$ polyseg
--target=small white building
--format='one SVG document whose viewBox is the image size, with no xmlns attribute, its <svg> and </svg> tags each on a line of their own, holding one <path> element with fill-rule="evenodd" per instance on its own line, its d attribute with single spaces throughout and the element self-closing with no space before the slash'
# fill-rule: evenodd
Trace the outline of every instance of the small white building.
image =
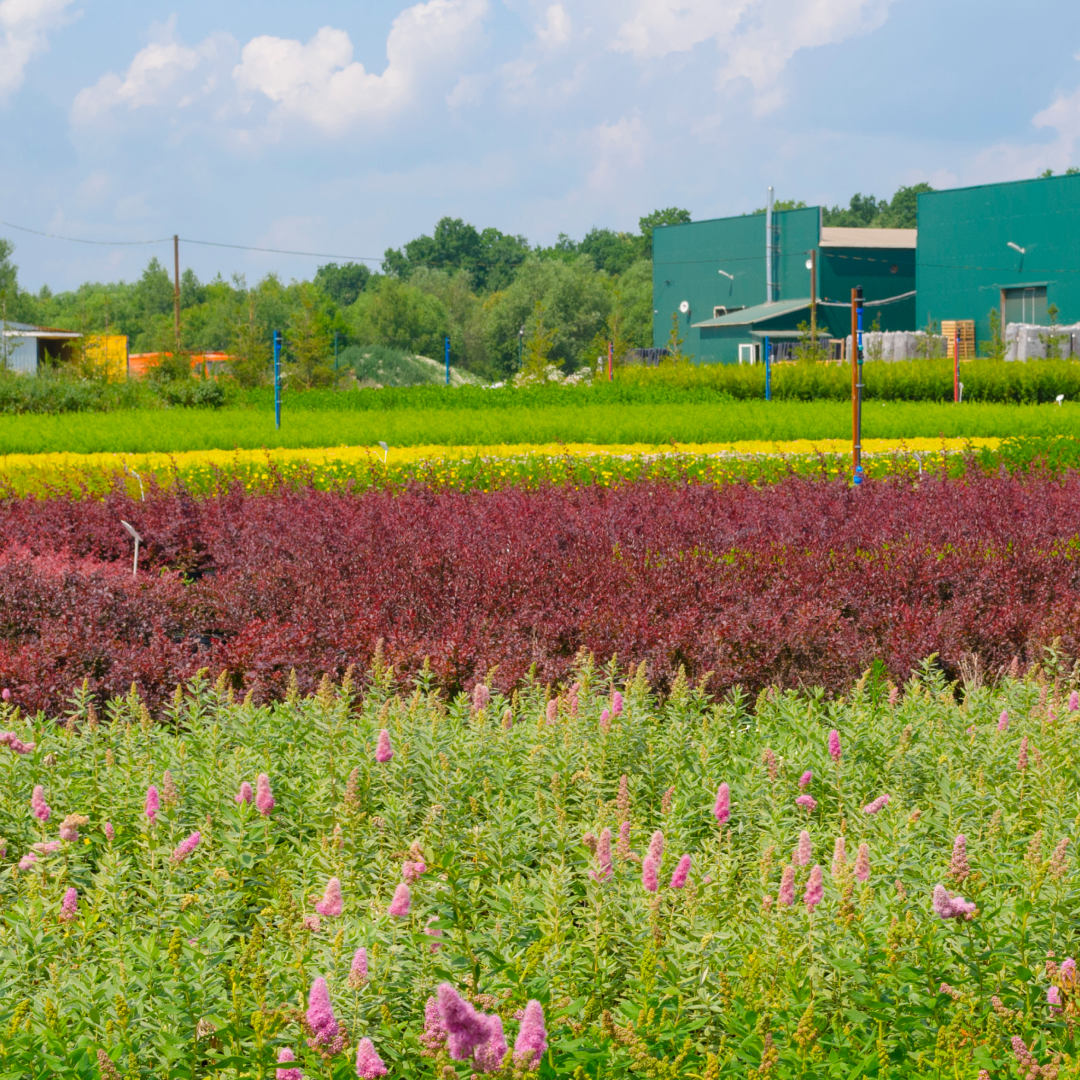
<svg viewBox="0 0 1080 1080">
<path fill-rule="evenodd" d="M 0 353 L 0 363 L 5 359 L 7 368 L 23 374 L 36 375 L 47 358 L 58 360 L 67 358 L 65 353 L 70 351 L 70 345 L 83 336 L 78 332 L 5 321 L 0 327 L 5 346 Z"/>
</svg>

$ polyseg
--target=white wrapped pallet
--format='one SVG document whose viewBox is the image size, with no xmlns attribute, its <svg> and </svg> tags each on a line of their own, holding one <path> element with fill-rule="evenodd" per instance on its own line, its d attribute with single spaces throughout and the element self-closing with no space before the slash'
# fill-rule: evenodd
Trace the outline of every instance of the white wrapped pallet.
<svg viewBox="0 0 1080 1080">
<path fill-rule="evenodd" d="M 1058 344 L 1058 355 L 1063 359 L 1080 353 L 1080 324 L 1051 327 L 1033 324 L 1010 323 L 1005 326 L 1005 360 L 1010 361 L 1025 361 L 1033 359 L 1045 359 L 1047 354 L 1047 345 L 1054 342 Z"/>
</svg>

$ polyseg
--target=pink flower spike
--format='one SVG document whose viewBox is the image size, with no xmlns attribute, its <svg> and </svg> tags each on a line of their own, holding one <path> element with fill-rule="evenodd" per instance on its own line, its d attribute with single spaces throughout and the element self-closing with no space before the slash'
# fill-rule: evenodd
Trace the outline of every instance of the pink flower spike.
<svg viewBox="0 0 1080 1080">
<path fill-rule="evenodd" d="M 347 981 L 350 988 L 359 989 L 368 978 L 368 962 L 366 948 L 362 946 L 355 951 Z"/>
<path fill-rule="evenodd" d="M 234 798 L 237 804 L 247 805 L 251 803 L 254 796 L 252 788 L 248 781 L 243 781 L 240 786 L 238 792 Z"/>
<path fill-rule="evenodd" d="M 867 843 L 861 843 L 858 849 L 854 871 L 856 879 L 865 883 L 870 876 L 869 847 Z"/>
<path fill-rule="evenodd" d="M 78 895 L 77 891 L 74 887 L 70 887 L 66 892 L 63 900 L 60 913 L 58 917 L 61 922 L 70 922 L 76 919 L 78 903 Z"/>
<path fill-rule="evenodd" d="M 1051 985 L 1048 989 L 1046 999 L 1048 1004 L 1054 1007 L 1060 1008 L 1061 1004 L 1061 1000 L 1060 989 L 1056 986 Z"/>
<path fill-rule="evenodd" d="M 0 732 L 0 745 L 7 745 L 12 751 L 18 755 L 25 755 L 31 753 L 35 749 L 36 743 L 24 743 L 20 740 L 15 732 Z"/>
<path fill-rule="evenodd" d="M 388 762 L 394 757 L 394 752 L 392 747 L 388 730 L 384 728 L 380 732 L 378 737 L 375 758 L 378 763 L 383 764 Z"/>
<path fill-rule="evenodd" d="M 489 1038 L 474 1051 L 474 1059 L 477 1067 L 481 1073 L 493 1073 L 499 1071 L 508 1049 L 503 1028 L 501 1017 L 497 1013 L 488 1017 L 490 1028 Z"/>
<path fill-rule="evenodd" d="M 448 1034 L 442 1016 L 438 1000 L 435 996 L 428 996 L 425 1007 L 425 1025 L 419 1039 L 428 1053 L 424 1056 L 434 1056 L 446 1043 Z"/>
<path fill-rule="evenodd" d="M 147 790 L 144 808 L 144 813 L 150 824 L 156 823 L 156 816 L 160 809 L 160 802 L 158 790 L 155 785 L 151 784 Z"/>
<path fill-rule="evenodd" d="M 426 870 L 426 864 L 422 861 L 407 861 L 403 862 L 402 874 L 405 881 L 411 884 L 415 882 Z"/>
<path fill-rule="evenodd" d="M 33 789 L 31 800 L 31 807 L 33 815 L 39 820 L 43 822 L 48 821 L 51 815 L 51 810 L 45 800 L 43 785 L 36 785 Z"/>
<path fill-rule="evenodd" d="M 812 843 L 810 835 L 806 830 L 801 831 L 796 853 L 796 860 L 800 866 L 808 866 L 812 857 Z"/>
<path fill-rule="evenodd" d="M 731 811 L 731 803 L 730 786 L 725 782 L 720 784 L 717 794 L 713 812 L 717 821 L 721 826 L 729 820 Z"/>
<path fill-rule="evenodd" d="M 600 731 L 605 734 L 609 733 L 611 728 L 611 722 L 609 710 L 606 708 L 602 710 L 599 722 Z"/>
<path fill-rule="evenodd" d="M 411 904 L 411 896 L 409 887 L 404 881 L 398 884 L 388 910 L 388 914 L 393 917 L 399 918 L 408 916 Z"/>
<path fill-rule="evenodd" d="M 623 695 L 618 691 L 614 691 L 612 698 L 612 704 L 611 711 L 613 716 L 617 717 L 622 713 L 624 706 L 624 702 Z"/>
<path fill-rule="evenodd" d="M 808 912 L 812 913 L 815 907 L 821 903 L 824 895 L 823 874 L 820 865 L 815 865 L 811 871 L 807 884 L 803 899 Z"/>
<path fill-rule="evenodd" d="M 557 700 L 552 699 L 547 702 L 545 713 L 546 717 L 546 723 L 553 724 L 557 721 L 558 705 Z"/>
<path fill-rule="evenodd" d="M 257 778 L 256 787 L 255 805 L 261 816 L 268 817 L 274 808 L 275 800 L 272 795 L 269 779 L 267 773 L 260 773 Z"/>
<path fill-rule="evenodd" d="M 192 833 L 177 846 L 172 854 L 171 859 L 174 864 L 178 864 L 194 851 L 201 841 L 201 836 L 200 832 L 196 831 Z"/>
<path fill-rule="evenodd" d="M 108 842 L 112 842 L 115 837 L 115 831 L 111 822 L 105 821 L 103 828 L 104 834 Z"/>
<path fill-rule="evenodd" d="M 1026 771 L 1028 764 L 1028 744 L 1029 742 L 1027 734 L 1022 739 L 1017 761 L 1017 770 L 1022 772 Z"/>
<path fill-rule="evenodd" d="M 326 884 L 323 897 L 314 905 L 317 913 L 325 917 L 339 917 L 343 910 L 343 903 L 341 885 L 338 877 L 331 877 Z"/>
<path fill-rule="evenodd" d="M 1073 690 L 1070 694 L 1067 706 L 1067 711 L 1071 713 L 1080 710 L 1080 692 Z"/>
<path fill-rule="evenodd" d="M 284 1068 L 278 1067 L 276 1070 L 276 1080 L 303 1080 L 302 1074 L 300 1068 Z M 277 1059 L 279 1066 L 284 1064 L 287 1065 L 296 1061 L 295 1055 L 291 1049 L 287 1047 L 282 1047 L 279 1051 Z"/>
<path fill-rule="evenodd" d="M 648 856 L 656 860 L 658 866 L 662 859 L 664 850 L 664 837 L 661 830 L 657 830 L 651 835 L 648 851 Z"/>
<path fill-rule="evenodd" d="M 999 717 L 997 728 L 998 733 L 1006 731 L 1009 725 L 1009 715 L 1007 710 L 1003 709 Z"/>
<path fill-rule="evenodd" d="M 18 870 L 23 871 L 30 869 L 38 860 L 38 856 L 33 853 L 28 853 L 21 858 L 18 864 Z"/>
<path fill-rule="evenodd" d="M 806 770 L 800 777 L 798 783 L 798 787 L 802 790 L 809 786 L 812 780 L 813 776 L 812 770 Z"/>
<path fill-rule="evenodd" d="M 314 1049 L 334 1042 L 339 1035 L 339 1025 L 334 1015 L 325 978 L 319 976 L 313 982 L 309 992 L 308 1010 L 305 1017 L 307 1026 L 313 1034 L 308 1044 Z"/>
<path fill-rule="evenodd" d="M 692 858 L 690 854 L 684 854 L 680 859 L 673 873 L 670 883 L 670 888 L 675 889 L 681 889 L 685 887 L 691 867 Z"/>
<path fill-rule="evenodd" d="M 490 1035 L 490 1020 L 462 998 L 450 983 L 441 983 L 437 989 L 439 1011 L 447 1034 L 447 1046 L 451 1060 L 466 1061 L 471 1057 L 475 1049 L 487 1041 Z"/>
<path fill-rule="evenodd" d="M 817 806 L 816 800 L 809 794 L 804 794 L 799 796 L 795 800 L 795 804 L 800 807 L 806 810 L 808 814 L 812 814 L 815 810 Z"/>
<path fill-rule="evenodd" d="M 829 731 L 828 740 L 828 751 L 831 757 L 835 762 L 839 762 L 842 755 L 840 738 L 838 730 L 833 729 Z"/>
<path fill-rule="evenodd" d="M 52 854 L 58 851 L 63 847 L 63 843 L 58 840 L 49 841 L 36 843 L 32 846 L 34 850 L 41 854 Z"/>
<path fill-rule="evenodd" d="M 547 1049 L 547 1037 L 542 1006 L 538 1000 L 529 1000 L 524 1011 L 518 1036 L 515 1042 L 513 1058 L 518 1068 L 534 1070 L 539 1068 L 540 1061 Z"/>
<path fill-rule="evenodd" d="M 474 713 L 486 709 L 491 699 L 490 690 L 485 684 L 477 683 L 474 687 L 472 701 Z"/>
<path fill-rule="evenodd" d="M 649 855 L 647 855 L 642 862 L 642 885 L 648 891 L 653 893 L 657 892 L 659 886 L 658 879 L 658 861 Z"/>
<path fill-rule="evenodd" d="M 976 906 L 973 902 L 966 901 L 960 896 L 951 896 L 943 885 L 939 884 L 933 889 L 932 906 L 935 913 L 941 920 L 956 919 L 965 919 L 969 921 L 974 917 Z"/>
<path fill-rule="evenodd" d="M 783 870 L 782 877 L 777 899 L 778 903 L 782 906 L 786 907 L 790 907 L 794 904 L 795 890 L 794 885 L 795 873 L 793 865 L 786 865 Z"/>
<path fill-rule="evenodd" d="M 371 1040 L 365 1037 L 361 1039 L 357 1049 L 356 1064 L 356 1072 L 359 1080 L 372 1080 L 386 1075 L 388 1070 L 375 1049 Z"/>
<path fill-rule="evenodd" d="M 863 807 L 863 813 L 870 815 L 877 814 L 889 804 L 890 797 L 887 793 L 876 798 L 867 805 Z"/>
</svg>

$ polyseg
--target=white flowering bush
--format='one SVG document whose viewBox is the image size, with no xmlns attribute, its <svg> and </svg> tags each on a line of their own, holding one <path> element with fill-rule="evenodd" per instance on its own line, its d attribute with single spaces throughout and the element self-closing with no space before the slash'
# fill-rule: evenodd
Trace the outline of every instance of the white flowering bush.
<svg viewBox="0 0 1080 1080">
<path fill-rule="evenodd" d="M 134 694 L 98 707 L 79 689 L 67 717 L 21 716 L 16 698 L 0 704 L 0 821 L 5 847 L 0 885 L 0 1076 L 7 1077 L 528 1077 L 943 1077 L 1075 1075 L 1077 889 L 1072 854 L 1080 802 L 1076 674 L 1052 655 L 1044 665 L 951 687 L 928 664 L 901 689 L 870 672 L 841 699 L 810 690 L 711 700 L 681 677 L 663 702 L 653 697 L 643 671 L 622 673 L 581 656 L 566 686 L 524 685 L 508 699 L 479 685 L 448 701 L 425 673 L 405 686 L 380 662 L 366 675 L 267 707 L 235 700 L 226 682 L 198 678 L 156 716 Z"/>
</svg>

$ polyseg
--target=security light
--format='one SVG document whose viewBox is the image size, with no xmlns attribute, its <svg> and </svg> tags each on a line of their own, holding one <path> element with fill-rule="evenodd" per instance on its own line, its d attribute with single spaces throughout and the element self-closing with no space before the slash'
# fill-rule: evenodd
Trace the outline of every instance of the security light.
<svg viewBox="0 0 1080 1080">
<path fill-rule="evenodd" d="M 688 313 L 690 309 L 690 306 L 688 301 L 685 300 L 680 303 L 679 308 L 680 312 L 684 314 Z"/>
<path fill-rule="evenodd" d="M 1013 249 L 1023 255 L 1026 253 L 1026 249 L 1011 241 L 1007 242 L 1007 246 Z"/>
<path fill-rule="evenodd" d="M 718 270 L 718 273 L 733 281 L 734 277 L 731 273 L 726 272 L 722 270 Z"/>
<path fill-rule="evenodd" d="M 812 260 L 808 259 L 805 264 L 806 269 L 810 270 L 811 268 L 812 270 Z"/>
<path fill-rule="evenodd" d="M 384 464 L 386 463 L 388 456 L 388 446 L 386 442 L 380 440 L 379 443 L 384 452 Z"/>
<path fill-rule="evenodd" d="M 137 568 L 139 549 L 142 538 L 133 526 L 125 520 L 121 519 L 121 524 L 133 539 L 134 543 L 133 577 L 137 577 Z"/>
<path fill-rule="evenodd" d="M 1061 405 L 1064 399 L 1065 395 L 1063 394 L 1058 394 L 1055 398 L 1057 405 Z"/>
</svg>

